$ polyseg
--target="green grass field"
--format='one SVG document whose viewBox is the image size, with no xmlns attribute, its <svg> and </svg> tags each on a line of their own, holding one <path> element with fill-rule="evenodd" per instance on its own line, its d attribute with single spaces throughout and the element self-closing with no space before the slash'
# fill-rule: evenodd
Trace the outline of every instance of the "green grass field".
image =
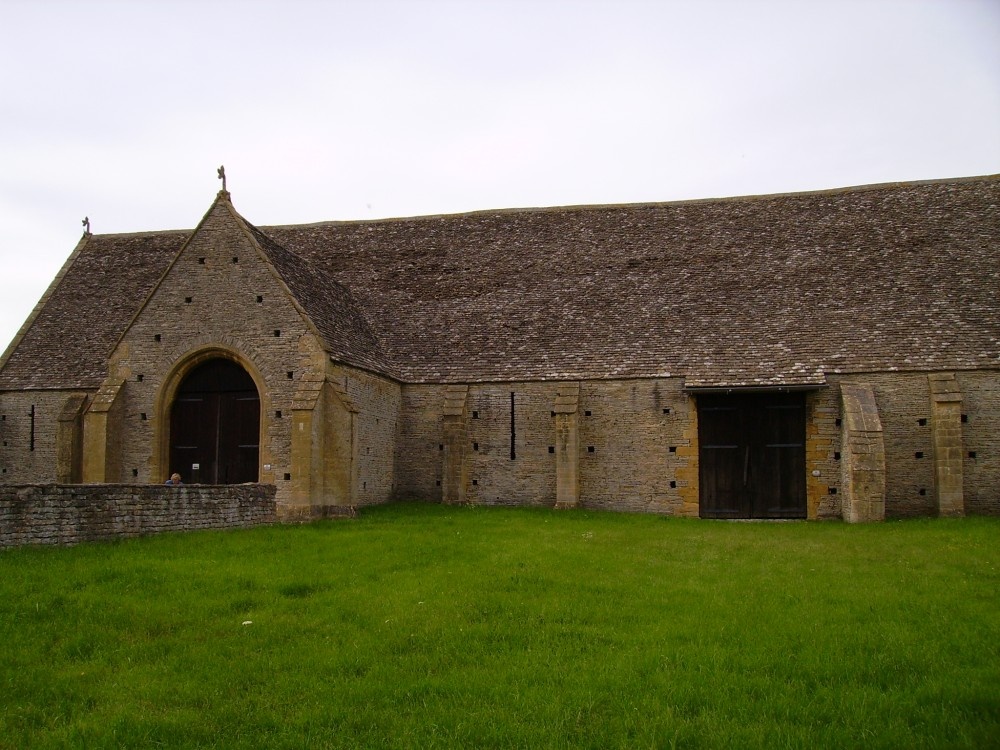
<svg viewBox="0 0 1000 750">
<path fill-rule="evenodd" d="M 468 508 L 404 504 L 366 511 L 356 520 L 222 532 L 198 532 L 68 548 L 31 548 L 0 552 L 0 747 L 261 747 L 908 748 L 986 748 L 1000 745 L 1000 519 L 942 519 L 850 526 L 837 523 L 727 523 L 604 513 Z"/>
</svg>

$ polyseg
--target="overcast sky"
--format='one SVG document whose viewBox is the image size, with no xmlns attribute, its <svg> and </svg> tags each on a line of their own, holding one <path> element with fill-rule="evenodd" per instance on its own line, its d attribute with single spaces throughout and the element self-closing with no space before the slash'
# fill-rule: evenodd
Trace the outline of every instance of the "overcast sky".
<svg viewBox="0 0 1000 750">
<path fill-rule="evenodd" d="M 1000 173 L 1000 0 L 242 0 L 117 0 L 0 0 L 0 349 L 4 349 L 77 243 L 87 215 L 96 234 L 194 227 L 220 188 L 215 169 L 224 163 L 236 210 L 257 225 L 445 213 L 492 208 L 661 201 L 830 188 L 861 184 Z"/>
</svg>

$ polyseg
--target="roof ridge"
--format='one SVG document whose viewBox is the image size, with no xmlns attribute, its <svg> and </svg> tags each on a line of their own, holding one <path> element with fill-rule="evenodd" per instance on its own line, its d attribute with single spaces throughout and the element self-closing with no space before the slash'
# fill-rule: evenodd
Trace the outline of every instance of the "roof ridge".
<svg viewBox="0 0 1000 750">
<path fill-rule="evenodd" d="M 937 185 L 996 181 L 1000 180 L 1000 172 L 982 175 L 905 181 L 894 181 L 795 191 L 782 191 L 770 193 L 749 193 L 745 194 L 659 201 L 645 201 L 626 203 L 591 203 L 478 209 L 448 213 L 417 214 L 405 216 L 353 219 L 336 219 L 313 222 L 263 225 L 264 228 L 282 230 L 332 226 L 344 226 L 485 216 L 545 213 L 668 207 L 718 203 L 754 202 L 770 199 L 827 195 L 842 195 L 888 189 L 899 189 Z"/>
<path fill-rule="evenodd" d="M 196 227 L 180 229 L 151 230 L 127 232 L 111 232 L 93 233 L 87 236 L 102 239 L 116 239 L 137 238 L 175 234 L 182 235 L 192 233 Z"/>
</svg>

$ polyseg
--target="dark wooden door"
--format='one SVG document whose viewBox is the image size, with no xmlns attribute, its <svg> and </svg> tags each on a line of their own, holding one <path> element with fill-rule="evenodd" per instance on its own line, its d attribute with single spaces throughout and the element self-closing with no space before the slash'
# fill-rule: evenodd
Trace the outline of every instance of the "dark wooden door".
<svg viewBox="0 0 1000 750">
<path fill-rule="evenodd" d="M 186 483 L 231 484 L 258 481 L 260 403 L 255 384 L 247 372 L 233 362 L 219 359 L 207 362 L 193 370 L 181 385 L 171 410 L 170 441 L 170 472 L 178 471 Z"/>
<path fill-rule="evenodd" d="M 709 518 L 806 518 L 805 435 L 805 394 L 767 393 L 768 394 L 704 395 L 698 396 L 700 515 Z"/>
</svg>

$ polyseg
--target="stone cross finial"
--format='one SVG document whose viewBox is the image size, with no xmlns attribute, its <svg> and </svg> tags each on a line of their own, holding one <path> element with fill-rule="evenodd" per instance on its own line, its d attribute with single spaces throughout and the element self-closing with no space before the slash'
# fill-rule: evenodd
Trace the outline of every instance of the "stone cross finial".
<svg viewBox="0 0 1000 750">
<path fill-rule="evenodd" d="M 82 220 L 82 224 L 84 228 L 84 236 L 91 236 L 90 222 L 89 217 L 86 217 Z"/>
<path fill-rule="evenodd" d="M 226 184 L 226 179 L 225 170 L 224 166 L 220 166 L 217 171 L 218 178 L 222 180 L 222 191 L 225 192 L 227 191 Z"/>
</svg>

